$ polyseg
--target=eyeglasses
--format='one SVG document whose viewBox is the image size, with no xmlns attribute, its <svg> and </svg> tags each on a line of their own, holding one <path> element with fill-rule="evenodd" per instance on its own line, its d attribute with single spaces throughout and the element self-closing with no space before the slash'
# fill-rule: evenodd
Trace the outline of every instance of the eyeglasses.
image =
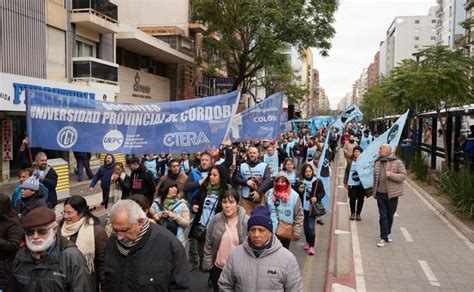
<svg viewBox="0 0 474 292">
<path fill-rule="evenodd" d="M 29 229 L 25 230 L 25 234 L 28 236 L 32 236 L 36 233 L 35 232 L 39 234 L 37 235 L 43 236 L 47 234 L 50 229 L 54 227 L 54 225 L 47 228 L 41 228 Z"/>
</svg>

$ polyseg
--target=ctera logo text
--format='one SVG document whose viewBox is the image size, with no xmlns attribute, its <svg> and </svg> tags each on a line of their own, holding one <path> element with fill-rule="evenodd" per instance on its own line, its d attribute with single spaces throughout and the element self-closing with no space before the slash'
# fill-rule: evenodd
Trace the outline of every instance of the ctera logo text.
<svg viewBox="0 0 474 292">
<path fill-rule="evenodd" d="M 206 144 L 210 143 L 208 138 L 202 131 L 198 133 L 192 132 L 185 132 L 169 133 L 164 136 L 163 141 L 164 145 L 168 147 L 175 146 L 196 146 L 202 144 Z"/>
</svg>

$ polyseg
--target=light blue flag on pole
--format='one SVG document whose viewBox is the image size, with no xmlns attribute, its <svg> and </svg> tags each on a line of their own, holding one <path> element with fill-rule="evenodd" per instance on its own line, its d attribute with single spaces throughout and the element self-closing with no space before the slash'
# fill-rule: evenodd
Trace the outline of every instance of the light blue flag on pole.
<svg viewBox="0 0 474 292">
<path fill-rule="evenodd" d="M 390 129 L 370 143 L 369 145 L 357 160 L 357 171 L 362 184 L 366 189 L 372 187 L 373 187 L 374 163 L 379 156 L 379 151 L 380 145 L 385 144 L 390 144 L 394 153 L 400 140 L 405 124 L 409 111 L 409 110 L 397 119 Z"/>
<path fill-rule="evenodd" d="M 354 104 L 352 104 L 343 111 L 338 117 L 335 122 L 328 127 L 326 139 L 323 148 L 317 171 L 317 177 L 320 178 L 323 184 L 326 196 L 322 198 L 322 202 L 327 211 L 331 211 L 331 206 L 330 202 L 331 196 L 331 192 L 330 167 L 330 163 L 328 147 L 329 147 L 328 143 L 331 132 L 333 127 L 337 127 L 341 130 L 347 123 L 356 118 L 358 119 L 362 119 L 363 115 L 359 108 Z"/>
<path fill-rule="evenodd" d="M 284 95 L 280 91 L 268 97 L 261 102 L 235 115 L 233 119 L 231 128 L 229 132 L 229 138 L 233 141 L 260 140 L 277 140 L 281 130 L 281 124 L 284 117 L 282 113 L 283 101 Z"/>
</svg>

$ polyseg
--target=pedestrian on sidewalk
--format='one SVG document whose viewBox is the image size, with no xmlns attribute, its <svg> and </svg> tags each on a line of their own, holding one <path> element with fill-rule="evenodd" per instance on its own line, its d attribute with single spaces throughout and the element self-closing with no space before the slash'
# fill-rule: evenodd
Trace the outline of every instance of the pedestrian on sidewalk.
<svg viewBox="0 0 474 292">
<path fill-rule="evenodd" d="M 99 219 L 91 213 L 86 200 L 81 196 L 75 195 L 66 199 L 64 203 L 64 218 L 61 229 L 61 235 L 75 244 L 86 260 L 87 265 L 93 288 L 92 292 L 99 292 L 101 287 L 103 287 L 104 271 L 104 256 L 106 243 L 108 238 L 104 229 L 101 227 Z"/>
<path fill-rule="evenodd" d="M 191 291 L 190 274 L 186 265 L 186 253 L 184 247 L 174 235 L 158 224 L 150 224 L 146 215 L 138 204 L 131 200 L 120 200 L 111 209 L 111 220 L 114 232 L 109 239 L 106 246 L 104 267 L 105 273 L 105 291 Z"/>
<path fill-rule="evenodd" d="M 92 170 L 90 166 L 91 153 L 87 152 L 73 152 L 75 158 L 77 163 L 77 172 L 78 180 L 76 181 L 80 182 L 83 181 L 83 175 L 84 169 L 89 180 L 93 178 L 93 174 Z"/>
<path fill-rule="evenodd" d="M 298 193 L 292 189 L 289 181 L 287 177 L 283 175 L 278 175 L 274 182 L 274 187 L 267 192 L 264 204 L 270 210 L 273 228 L 273 231 L 284 247 L 288 249 L 291 241 L 298 241 L 302 233 L 304 220 L 304 214 L 302 204 Z"/>
<path fill-rule="evenodd" d="M 24 230 L 26 245 L 19 250 L 16 255 L 13 264 L 13 291 L 24 292 L 76 292 L 93 291 L 89 272 L 85 258 L 75 244 L 69 241 L 58 233 L 58 225 L 55 212 L 48 208 L 44 207 L 33 210 L 21 219 L 22 226 Z"/>
<path fill-rule="evenodd" d="M 100 179 L 101 182 L 102 196 L 102 200 L 101 205 L 107 208 L 109 200 L 110 187 L 112 175 L 114 173 L 115 157 L 111 154 L 105 154 L 103 165 L 99 169 L 93 178 L 91 182 L 88 190 L 92 193 L 95 186 Z"/>
<path fill-rule="evenodd" d="M 308 164 L 304 164 L 301 170 L 301 177 L 299 181 L 298 192 L 301 201 L 303 205 L 304 218 L 304 222 L 303 224 L 306 242 L 303 248 L 308 251 L 309 255 L 315 255 L 315 238 L 316 234 L 315 229 L 315 222 L 317 218 L 315 215 L 311 214 L 311 209 L 313 204 L 320 202 L 325 195 L 324 187 L 321 180 L 316 177 L 315 170 Z"/>
<path fill-rule="evenodd" d="M 346 166 L 344 177 L 344 187 L 348 190 L 348 194 L 350 201 L 350 205 L 351 213 L 350 220 L 352 221 L 356 220 L 361 222 L 361 212 L 363 207 L 365 196 L 365 190 L 360 180 L 357 170 L 357 161 L 361 154 L 363 150 L 360 146 L 356 146 L 353 150 L 353 154 L 350 161 Z M 357 204 L 357 209 L 355 208 Z"/>
<path fill-rule="evenodd" d="M 345 143 L 343 147 L 344 156 L 346 160 L 347 164 L 350 163 L 353 152 L 353 149 L 359 144 L 355 141 L 355 137 L 352 135 L 350 135 L 349 138 L 348 142 Z"/>
<path fill-rule="evenodd" d="M 23 230 L 18 219 L 18 216 L 12 205 L 8 196 L 0 192 L 0 290 L 7 292 L 11 292 L 12 278 L 12 263 L 15 255 L 20 247 L 20 243 L 23 238 Z"/>
<path fill-rule="evenodd" d="M 282 247 L 281 243 L 272 232 L 273 228 L 269 210 L 263 206 L 258 206 L 254 210 L 248 222 L 247 227 L 249 235 L 242 245 L 237 246 L 230 255 L 218 281 L 219 291 L 245 292 L 250 291 L 303 291 L 303 282 L 298 264 L 294 255 L 288 250 Z"/>
<path fill-rule="evenodd" d="M 374 174 L 373 195 L 377 202 L 379 213 L 380 236 L 381 240 L 377 244 L 378 247 L 382 247 L 392 241 L 390 236 L 394 215 L 397 209 L 398 201 L 399 196 L 403 195 L 403 182 L 406 178 L 407 175 L 405 167 L 402 161 L 392 155 L 392 150 L 390 144 L 382 144 L 379 149 L 379 158 L 375 161 L 374 170 Z"/>
<path fill-rule="evenodd" d="M 204 253 L 202 267 L 203 271 L 210 273 L 210 279 L 215 292 L 219 292 L 218 285 L 218 280 L 231 252 L 239 245 L 243 243 L 247 236 L 247 226 L 248 216 L 244 208 L 239 205 L 240 195 L 236 190 L 230 189 L 220 198 L 219 203 L 222 207 L 222 212 L 216 214 L 209 224 L 204 249 Z"/>
</svg>

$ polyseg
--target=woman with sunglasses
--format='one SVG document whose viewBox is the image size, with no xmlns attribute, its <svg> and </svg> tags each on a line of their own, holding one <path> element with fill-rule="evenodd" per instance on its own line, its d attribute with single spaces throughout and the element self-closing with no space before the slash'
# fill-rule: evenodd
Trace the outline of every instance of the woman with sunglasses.
<svg viewBox="0 0 474 292">
<path fill-rule="evenodd" d="M 0 289 L 6 292 L 10 292 L 12 283 L 11 281 L 12 275 L 12 263 L 16 253 L 19 249 L 20 243 L 23 237 L 23 230 L 20 225 L 17 214 L 8 196 L 0 192 L 0 270 Z"/>
<path fill-rule="evenodd" d="M 85 258 L 87 264 L 94 289 L 93 291 L 100 291 L 99 284 L 102 286 L 104 277 L 104 260 L 105 248 L 107 240 L 107 236 L 104 230 L 100 225 L 99 219 L 92 214 L 85 199 L 80 196 L 75 195 L 66 199 L 64 203 L 64 217 L 61 231 L 61 235 L 74 242 Z"/>
</svg>

